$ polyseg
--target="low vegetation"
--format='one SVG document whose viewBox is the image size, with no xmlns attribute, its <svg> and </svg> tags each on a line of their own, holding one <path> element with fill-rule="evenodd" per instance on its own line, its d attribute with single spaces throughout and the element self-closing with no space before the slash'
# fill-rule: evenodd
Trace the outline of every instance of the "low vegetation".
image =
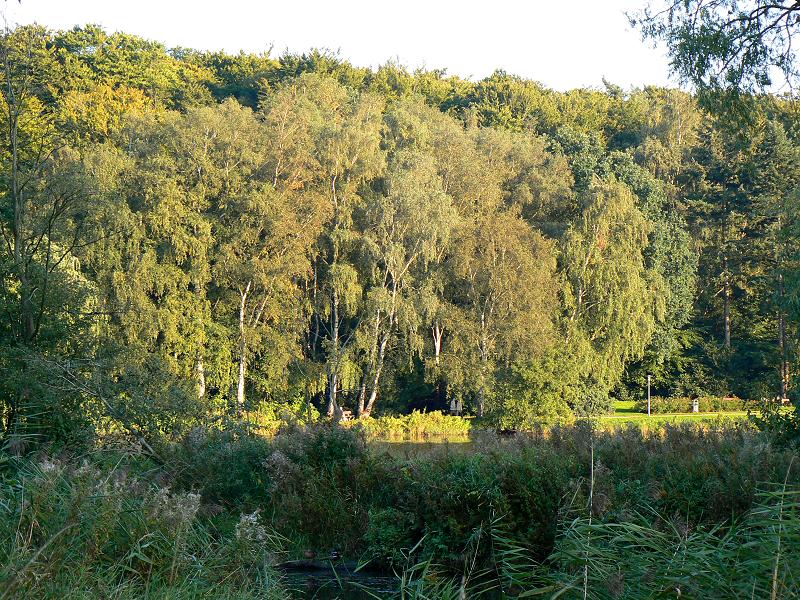
<svg viewBox="0 0 800 600">
<path fill-rule="evenodd" d="M 414 411 L 407 415 L 392 416 L 390 415 L 347 422 L 347 426 L 359 428 L 369 439 L 392 440 L 421 440 L 435 438 L 444 438 L 451 439 L 468 437 L 473 428 L 473 419 L 457 416 L 447 415 L 439 411 L 424 412 Z"/>
<path fill-rule="evenodd" d="M 16 462 L 12 476 L 6 472 L 0 485 L 0 598 L 120 598 L 165 597 L 183 598 L 206 597 L 237 599 L 286 597 L 269 565 L 280 552 L 284 542 L 266 527 L 259 512 L 226 514 L 228 522 L 215 525 L 208 519 L 214 512 L 197 491 L 171 490 L 163 471 L 137 453 L 100 452 L 78 459 L 42 457 Z"/>
<path fill-rule="evenodd" d="M 603 433 L 586 424 L 505 439 L 485 438 L 457 451 L 445 444 L 413 459 L 397 457 L 367 442 L 364 430 L 330 425 L 290 426 L 271 438 L 240 432 L 196 429 L 178 444 L 163 449 L 160 464 L 136 451 L 106 450 L 79 457 L 8 459 L 0 490 L 0 581 L 7 597 L 134 597 L 147 591 L 189 597 L 287 597 L 273 566 L 312 551 L 321 557 L 336 553 L 402 576 L 397 586 L 462 585 L 461 574 L 469 573 L 466 584 L 475 590 L 516 586 L 580 586 L 585 574 L 592 589 L 636 588 L 639 575 L 651 571 L 653 584 L 665 590 L 686 580 L 685 590 L 705 590 L 708 582 L 687 579 L 706 552 L 714 552 L 714 568 L 729 565 L 729 590 L 765 585 L 767 557 L 778 560 L 779 585 L 794 590 L 790 575 L 799 547 L 796 487 L 800 477 L 793 450 L 775 447 L 767 436 L 746 423 L 722 427 L 682 425 L 647 433 L 634 426 Z M 749 557 L 734 553 L 739 544 L 760 541 Z M 670 567 L 670 543 L 680 550 L 680 567 Z M 625 540 L 640 537 L 642 552 L 627 550 Z M 423 583 L 417 576 L 422 568 L 437 576 Z M 749 560 L 747 571 L 735 566 Z"/>
</svg>

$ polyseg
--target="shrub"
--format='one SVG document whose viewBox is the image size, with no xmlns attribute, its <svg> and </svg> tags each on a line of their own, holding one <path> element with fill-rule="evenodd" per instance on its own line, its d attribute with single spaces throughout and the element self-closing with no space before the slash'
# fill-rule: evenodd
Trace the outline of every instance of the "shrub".
<svg viewBox="0 0 800 600">
<path fill-rule="evenodd" d="M 272 443 L 271 453 L 261 467 L 268 482 L 269 512 L 280 516 L 278 520 L 282 532 L 296 541 L 324 551 L 352 552 L 359 547 L 367 523 L 366 508 L 359 499 L 363 489 L 359 485 L 361 470 L 368 469 L 366 441 L 361 430 L 344 428 L 328 423 L 321 423 L 303 428 L 293 427 L 280 432 Z"/>
<path fill-rule="evenodd" d="M 546 425 L 568 421 L 574 417 L 565 399 L 563 382 L 555 373 L 559 365 L 549 353 L 540 361 L 524 365 L 516 364 L 501 372 L 495 387 L 487 402 L 487 422 L 498 429 L 512 429 L 531 430 Z"/>
<path fill-rule="evenodd" d="M 272 451 L 270 441 L 266 438 L 234 430 L 221 430 L 196 428 L 183 438 L 182 443 L 173 448 L 169 458 L 176 483 L 185 489 L 201 489 L 206 502 L 248 511 L 264 505 L 268 500 L 268 482 L 263 465 Z"/>
<path fill-rule="evenodd" d="M 257 405 L 255 410 L 247 414 L 248 424 L 259 433 L 270 435 L 277 433 L 282 427 L 299 423 L 313 423 L 319 421 L 320 413 L 316 408 L 308 403 L 301 397 L 294 397 L 285 402 L 272 402 L 262 401 Z"/>
<path fill-rule="evenodd" d="M 414 516 L 391 507 L 373 508 L 368 512 L 368 524 L 364 539 L 368 558 L 377 564 L 394 567 L 403 563 L 409 551 L 413 548 L 417 541 L 413 536 L 413 530 Z"/>
<path fill-rule="evenodd" d="M 168 457 L 163 469 L 136 456 L 100 458 L 81 464 L 47 460 L 26 464 L 0 489 L 0 582 L 30 593 L 30 597 L 49 597 L 75 580 L 125 588 L 114 596 L 134 595 L 144 586 L 191 585 L 203 590 L 225 575 L 248 590 L 253 581 L 270 577 L 263 565 L 282 549 L 297 554 L 312 548 L 322 555 L 333 550 L 400 570 L 409 559 L 436 566 L 436 573 L 461 573 L 465 564 L 490 570 L 522 548 L 527 559 L 540 563 L 550 553 L 564 526 L 586 516 L 590 486 L 592 490 L 591 514 L 596 523 L 631 523 L 642 511 L 666 516 L 690 529 L 735 521 L 753 509 L 758 493 L 757 482 L 787 480 L 790 485 L 800 482 L 792 451 L 773 446 L 770 437 L 749 425 L 671 426 L 649 433 L 633 426 L 603 433 L 585 423 L 507 439 L 490 436 L 454 448 L 447 444 L 413 458 L 399 458 L 366 443 L 363 431 L 326 424 L 286 428 L 270 440 L 242 432 L 194 431 Z M 113 595 L 105 588 L 89 589 L 85 596 Z"/>
</svg>

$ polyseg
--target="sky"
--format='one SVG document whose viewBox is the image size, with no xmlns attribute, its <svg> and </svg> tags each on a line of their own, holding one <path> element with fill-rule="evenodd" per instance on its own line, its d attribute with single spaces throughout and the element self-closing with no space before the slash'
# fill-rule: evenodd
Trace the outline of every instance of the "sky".
<svg viewBox="0 0 800 600">
<path fill-rule="evenodd" d="M 286 51 L 303 52 L 315 47 L 331 50 L 356 65 L 376 67 L 392 59 L 408 67 L 444 68 L 448 73 L 477 80 L 487 76 L 498 68 L 560 90 L 582 87 L 602 87 L 603 78 L 626 89 L 650 84 L 675 86 L 677 82 L 669 78 L 665 52 L 640 39 L 639 33 L 631 29 L 624 12 L 641 8 L 646 0 L 573 0 L 569 3 L 546 0 L 395 0 L 387 3 L 381 0 L 214 0 L 2 0 L 1 8 L 9 25 L 39 23 L 55 30 L 89 23 L 100 24 L 109 32 L 122 31 L 164 43 L 168 47 L 180 46 L 194 49 L 257 52 L 270 51 L 273 57 Z"/>
</svg>

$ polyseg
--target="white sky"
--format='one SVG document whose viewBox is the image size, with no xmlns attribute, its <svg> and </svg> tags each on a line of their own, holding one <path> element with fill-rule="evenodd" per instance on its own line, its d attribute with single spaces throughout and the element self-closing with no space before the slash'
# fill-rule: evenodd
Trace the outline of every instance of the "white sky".
<svg viewBox="0 0 800 600">
<path fill-rule="evenodd" d="M 450 73 L 479 80 L 499 68 L 561 90 L 586 86 L 601 87 L 603 77 L 625 88 L 647 84 L 676 85 L 668 79 L 667 62 L 663 52 L 640 40 L 639 33 L 630 29 L 624 11 L 640 8 L 646 0 L 574 0 L 562 3 L 549 0 L 391 0 L 276 0 L 21 0 L 1 0 L 8 24 L 40 23 L 54 29 L 65 29 L 79 24 L 96 23 L 111 31 L 124 31 L 175 46 L 213 50 L 263 52 L 273 46 L 273 57 L 287 50 L 300 53 L 314 47 L 332 49 L 358 66 L 377 66 L 393 58 L 408 67 L 444 68 Z"/>
</svg>

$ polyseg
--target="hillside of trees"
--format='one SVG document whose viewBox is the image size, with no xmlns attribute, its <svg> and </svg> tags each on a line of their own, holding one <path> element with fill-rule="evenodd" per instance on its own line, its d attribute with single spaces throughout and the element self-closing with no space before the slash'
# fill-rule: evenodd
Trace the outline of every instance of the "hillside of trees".
<svg viewBox="0 0 800 600">
<path fill-rule="evenodd" d="M 40 435 L 63 441 L 102 427 L 120 427 L 146 439 L 149 432 L 172 434 L 226 415 L 238 416 L 264 405 L 301 413 L 309 402 L 324 415 L 397 413 L 448 408 L 453 403 L 499 427 L 522 427 L 611 410 L 613 399 L 639 398 L 651 373 L 654 393 L 665 396 L 732 395 L 750 399 L 792 397 L 800 318 L 800 124 L 791 98 L 753 95 L 748 125 L 710 114 L 688 92 L 659 88 L 556 91 L 500 71 L 477 83 L 434 70 L 411 72 L 396 63 L 365 70 L 325 51 L 280 56 L 196 52 L 90 26 L 57 32 L 29 25 L 5 32 L 0 43 L 0 407 L 3 437 Z"/>
</svg>

